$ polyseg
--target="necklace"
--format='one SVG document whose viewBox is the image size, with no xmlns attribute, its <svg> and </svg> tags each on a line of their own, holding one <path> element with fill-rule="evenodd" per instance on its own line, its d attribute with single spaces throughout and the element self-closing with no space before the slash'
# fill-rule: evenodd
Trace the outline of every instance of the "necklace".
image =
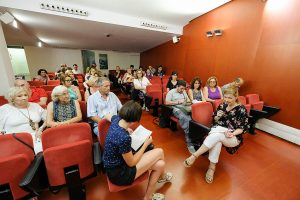
<svg viewBox="0 0 300 200">
<path fill-rule="evenodd" d="M 35 131 L 36 129 L 35 123 L 33 121 L 30 117 L 29 111 L 27 106 L 26 110 L 27 109 L 28 116 L 25 115 L 21 110 L 17 108 L 18 111 L 25 117 L 29 120 L 29 124 L 31 128 Z"/>
</svg>

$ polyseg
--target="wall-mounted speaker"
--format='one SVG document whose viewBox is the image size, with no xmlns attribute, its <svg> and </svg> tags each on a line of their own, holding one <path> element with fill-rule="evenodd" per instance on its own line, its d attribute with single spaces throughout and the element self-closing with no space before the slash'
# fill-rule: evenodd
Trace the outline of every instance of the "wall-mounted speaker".
<svg viewBox="0 0 300 200">
<path fill-rule="evenodd" d="M 175 36 L 174 37 L 173 35 L 172 40 L 174 44 L 179 42 L 180 38 L 181 37 Z"/>
</svg>

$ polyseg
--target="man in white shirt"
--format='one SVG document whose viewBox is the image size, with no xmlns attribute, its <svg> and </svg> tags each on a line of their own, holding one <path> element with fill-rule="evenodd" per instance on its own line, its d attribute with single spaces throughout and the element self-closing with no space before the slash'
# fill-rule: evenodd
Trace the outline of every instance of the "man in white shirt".
<svg viewBox="0 0 300 200">
<path fill-rule="evenodd" d="M 77 64 L 73 64 L 73 70 L 72 70 L 74 74 L 82 74 L 82 72 L 78 69 L 78 65 Z"/>
<path fill-rule="evenodd" d="M 93 122 L 93 130 L 96 135 L 99 135 L 98 128 L 98 123 L 103 117 L 109 113 L 113 115 L 115 115 L 119 113 L 117 112 L 121 109 L 122 105 L 120 101 L 116 95 L 114 93 L 110 92 L 110 82 L 108 78 L 104 77 L 100 77 L 98 80 L 97 85 L 99 86 L 99 90 L 90 96 L 89 96 L 87 104 L 87 115 Z"/>
</svg>

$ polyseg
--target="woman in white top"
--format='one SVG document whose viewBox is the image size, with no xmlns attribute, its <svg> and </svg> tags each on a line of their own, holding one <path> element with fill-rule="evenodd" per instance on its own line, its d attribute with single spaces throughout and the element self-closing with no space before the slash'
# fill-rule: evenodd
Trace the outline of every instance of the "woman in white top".
<svg viewBox="0 0 300 200">
<path fill-rule="evenodd" d="M 36 103 L 32 103 L 28 102 L 29 95 L 27 90 L 23 87 L 13 87 L 9 89 L 7 97 L 6 97 L 9 103 L 4 105 L 0 107 L 0 131 L 4 134 L 8 134 L 24 132 L 30 133 L 32 136 L 34 144 L 34 149 L 36 153 L 42 151 L 42 145 L 40 139 L 41 134 L 46 124 L 46 112 L 40 105 Z M 39 123 L 42 119 L 44 121 L 43 125 L 39 128 Z"/>
<path fill-rule="evenodd" d="M 143 109 L 146 109 L 146 111 L 149 111 L 149 107 L 151 102 L 149 103 L 145 101 L 147 100 L 145 99 L 150 98 L 146 96 L 146 87 L 151 84 L 148 79 L 144 76 L 143 75 L 142 70 L 137 70 L 137 79 L 134 79 L 133 84 L 134 82 L 134 89 L 135 89 L 133 93 L 134 93 L 133 98 L 134 100 L 139 99 L 141 100 L 141 105 Z"/>
</svg>

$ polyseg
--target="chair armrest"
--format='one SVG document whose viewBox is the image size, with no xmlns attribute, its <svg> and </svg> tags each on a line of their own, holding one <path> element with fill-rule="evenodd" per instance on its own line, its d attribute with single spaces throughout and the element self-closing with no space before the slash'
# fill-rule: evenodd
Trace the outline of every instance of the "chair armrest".
<svg viewBox="0 0 300 200">
<path fill-rule="evenodd" d="M 209 132 L 210 130 L 210 128 L 193 120 L 192 119 L 189 123 L 189 134 L 188 134 L 190 139 L 192 143 L 197 144 L 202 144 L 205 138 Z"/>
<path fill-rule="evenodd" d="M 263 111 L 267 112 L 267 114 L 266 118 L 268 118 L 272 116 L 281 110 L 280 109 L 280 108 L 272 106 L 268 106 L 264 105 L 263 107 Z"/>
<path fill-rule="evenodd" d="M 93 145 L 93 149 L 94 163 L 96 165 L 100 165 L 102 161 L 101 160 L 101 155 L 102 157 L 101 153 L 100 146 L 99 142 L 95 142 Z"/>
<path fill-rule="evenodd" d="M 33 160 L 26 173 L 22 180 L 20 181 L 19 186 L 25 190 L 34 193 L 35 195 L 39 195 L 38 192 L 40 192 L 44 190 L 49 187 L 49 183 L 43 154 L 42 152 L 41 152 L 36 155 L 34 160 Z"/>
<path fill-rule="evenodd" d="M 250 112 L 250 114 L 254 119 L 256 122 L 258 119 L 265 118 L 266 117 L 268 113 L 266 111 L 262 111 L 254 109 L 251 109 Z"/>
</svg>

